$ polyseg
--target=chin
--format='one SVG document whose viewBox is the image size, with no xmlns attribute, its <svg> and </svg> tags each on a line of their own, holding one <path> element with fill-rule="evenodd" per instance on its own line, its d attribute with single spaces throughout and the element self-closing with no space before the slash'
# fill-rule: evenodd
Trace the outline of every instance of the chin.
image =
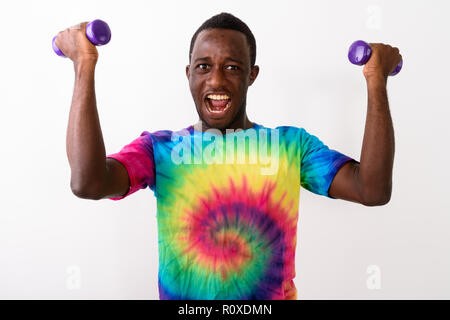
<svg viewBox="0 0 450 320">
<path fill-rule="evenodd" d="M 212 128 L 222 130 L 226 129 L 229 127 L 230 123 L 227 119 L 215 119 L 201 118 L 202 122 L 208 126 L 208 128 Z"/>
<path fill-rule="evenodd" d="M 223 117 L 218 118 L 218 117 L 214 118 L 214 117 L 209 116 L 209 112 L 206 110 L 202 110 L 201 116 L 200 118 L 204 124 L 205 123 L 209 128 L 221 129 L 220 130 L 228 129 L 232 123 L 234 119 L 232 116 L 232 112 Z"/>
</svg>

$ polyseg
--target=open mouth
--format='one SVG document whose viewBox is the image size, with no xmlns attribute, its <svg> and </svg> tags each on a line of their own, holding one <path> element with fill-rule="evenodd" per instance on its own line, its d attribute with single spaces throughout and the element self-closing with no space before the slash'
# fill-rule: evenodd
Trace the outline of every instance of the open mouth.
<svg viewBox="0 0 450 320">
<path fill-rule="evenodd" d="M 231 105 L 231 98 L 230 98 L 226 95 L 208 95 L 205 100 L 206 100 L 206 107 L 209 113 L 212 117 L 220 117 L 222 116 L 230 109 Z"/>
</svg>

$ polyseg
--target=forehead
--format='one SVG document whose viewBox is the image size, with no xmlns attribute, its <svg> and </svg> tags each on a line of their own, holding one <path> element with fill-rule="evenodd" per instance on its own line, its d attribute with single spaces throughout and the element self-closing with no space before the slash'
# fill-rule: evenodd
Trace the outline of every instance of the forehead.
<svg viewBox="0 0 450 320">
<path fill-rule="evenodd" d="M 200 32 L 198 35 L 193 48 L 192 54 L 192 58 L 199 57 L 210 57 L 212 58 L 216 56 L 229 56 L 246 60 L 250 60 L 249 53 L 249 47 L 245 35 L 239 31 L 227 29 L 208 29 Z"/>
</svg>

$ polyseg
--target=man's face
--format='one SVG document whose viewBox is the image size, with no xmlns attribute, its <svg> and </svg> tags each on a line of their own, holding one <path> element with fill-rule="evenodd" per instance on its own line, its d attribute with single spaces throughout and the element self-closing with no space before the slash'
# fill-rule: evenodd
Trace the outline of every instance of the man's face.
<svg viewBox="0 0 450 320">
<path fill-rule="evenodd" d="M 246 116 L 245 110 L 247 89 L 255 80 L 259 70 L 258 66 L 250 67 L 250 52 L 245 35 L 238 31 L 226 29 L 207 29 L 199 33 L 193 48 L 190 64 L 186 68 L 186 74 L 188 78 L 191 92 L 200 118 L 207 127 L 220 129 L 235 128 L 241 126 Z"/>
</svg>

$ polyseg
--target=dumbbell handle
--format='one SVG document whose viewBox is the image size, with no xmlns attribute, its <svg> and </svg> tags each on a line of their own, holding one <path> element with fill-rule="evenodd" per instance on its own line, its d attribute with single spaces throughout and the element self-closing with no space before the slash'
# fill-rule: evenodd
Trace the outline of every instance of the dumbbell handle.
<svg viewBox="0 0 450 320">
<path fill-rule="evenodd" d="M 372 50 L 369 44 L 361 40 L 356 40 L 358 41 L 353 42 L 350 47 L 348 53 L 348 58 L 351 63 L 357 65 L 362 65 L 366 64 L 369 60 L 371 56 Z M 403 62 L 402 59 L 395 69 L 390 75 L 391 76 L 398 74 L 402 68 Z"/>
<path fill-rule="evenodd" d="M 111 37 L 111 32 L 109 27 L 107 23 L 99 19 L 97 19 L 87 23 L 85 33 L 91 43 L 97 46 L 105 45 L 110 41 Z M 56 35 L 52 40 L 52 46 L 55 53 L 59 56 L 65 57 L 64 53 L 55 45 L 55 41 Z"/>
</svg>

